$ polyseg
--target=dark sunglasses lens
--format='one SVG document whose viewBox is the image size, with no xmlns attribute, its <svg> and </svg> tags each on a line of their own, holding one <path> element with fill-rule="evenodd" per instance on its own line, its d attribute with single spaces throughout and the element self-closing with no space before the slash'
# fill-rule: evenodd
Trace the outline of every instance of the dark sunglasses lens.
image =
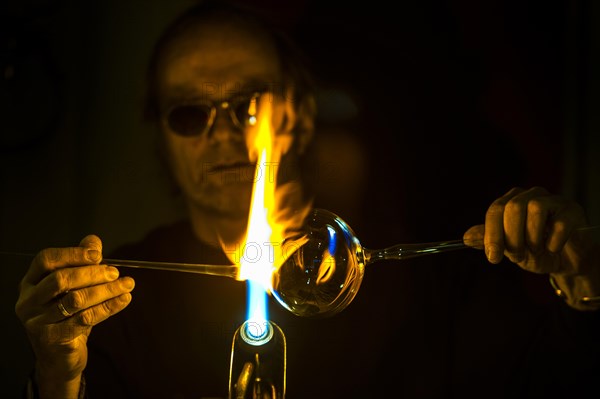
<svg viewBox="0 0 600 399">
<path fill-rule="evenodd" d="M 256 109 L 256 103 L 251 105 L 252 99 L 245 99 L 239 101 L 232 105 L 233 111 L 237 122 L 240 127 L 245 128 L 251 125 L 252 123 L 251 121 L 255 115 Z M 252 111 L 255 114 L 251 114 L 251 108 L 255 108 Z"/>
<path fill-rule="evenodd" d="M 176 133 L 183 136 L 195 136 L 203 133 L 210 119 L 210 108 L 205 106 L 197 105 L 183 105 L 175 107 L 171 110 L 167 118 L 168 124 L 171 130 Z"/>
</svg>

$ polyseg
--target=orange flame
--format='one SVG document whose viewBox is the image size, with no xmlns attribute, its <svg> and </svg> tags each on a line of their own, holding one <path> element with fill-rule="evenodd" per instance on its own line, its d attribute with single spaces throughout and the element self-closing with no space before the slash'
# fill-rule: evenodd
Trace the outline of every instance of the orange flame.
<svg viewBox="0 0 600 399">
<path fill-rule="evenodd" d="M 279 153 L 274 151 L 272 132 L 270 123 L 272 110 L 268 102 L 261 101 L 260 117 L 257 121 L 256 129 L 251 130 L 256 132 L 253 145 L 250 149 L 251 153 L 251 160 L 254 156 L 253 151 L 259 154 L 256 170 L 247 229 L 240 261 L 240 267 L 238 279 L 243 280 L 250 279 L 262 285 L 267 292 L 271 288 L 271 276 L 274 270 L 276 252 L 275 245 L 282 242 L 284 238 L 281 226 L 274 221 L 273 212 L 275 208 L 275 185 L 279 162 L 281 157 Z"/>
<path fill-rule="evenodd" d="M 259 297 L 272 291 L 273 275 L 289 254 L 282 246 L 287 233 L 298 228 L 310 207 L 296 200 L 301 197 L 300 184 L 292 182 L 277 186 L 277 178 L 283 154 L 290 149 L 293 138 L 291 132 L 275 135 L 273 120 L 285 120 L 286 104 L 279 104 L 271 93 L 261 95 L 259 102 L 253 101 L 248 112 L 252 115 L 257 114 L 258 118 L 250 120 L 255 123 L 247 133 L 246 139 L 251 161 L 256 162 L 256 169 L 246 234 L 235 253 L 227 252 L 230 259 L 239 266 L 238 280 L 248 280 L 250 284 L 248 300 L 248 319 L 259 323 L 266 320 L 266 302 Z M 255 292 L 257 283 L 262 289 L 262 293 Z"/>
</svg>

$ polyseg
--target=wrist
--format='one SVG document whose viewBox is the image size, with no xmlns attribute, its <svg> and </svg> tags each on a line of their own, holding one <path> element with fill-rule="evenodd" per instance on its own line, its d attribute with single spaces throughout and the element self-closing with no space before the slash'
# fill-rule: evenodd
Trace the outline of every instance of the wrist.
<svg viewBox="0 0 600 399">
<path fill-rule="evenodd" d="M 37 394 L 36 398 L 43 399 L 51 399 L 55 398 L 66 399 L 76 399 L 81 398 L 83 393 L 81 388 L 84 384 L 82 374 L 78 374 L 72 377 L 68 378 L 61 376 L 54 372 L 42 369 L 36 366 L 35 372 L 34 372 L 32 377 L 33 386 Z"/>
<path fill-rule="evenodd" d="M 582 311 L 592 311 L 600 309 L 600 282 L 583 275 L 572 275 L 550 274 L 549 279 L 551 285 L 556 295 L 566 302 L 571 308 Z"/>
</svg>

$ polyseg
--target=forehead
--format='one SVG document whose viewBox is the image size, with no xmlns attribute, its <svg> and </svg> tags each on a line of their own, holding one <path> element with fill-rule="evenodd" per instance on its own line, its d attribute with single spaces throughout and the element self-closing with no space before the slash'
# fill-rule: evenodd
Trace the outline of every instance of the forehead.
<svg viewBox="0 0 600 399">
<path fill-rule="evenodd" d="M 161 99 L 166 100 L 179 97 L 201 96 L 214 97 L 227 97 L 226 93 L 230 93 L 245 87 L 276 83 L 280 76 L 279 59 L 274 44 L 264 35 L 252 29 L 229 24 L 208 24 L 192 28 L 171 42 L 164 53 L 159 66 L 159 84 Z"/>
</svg>

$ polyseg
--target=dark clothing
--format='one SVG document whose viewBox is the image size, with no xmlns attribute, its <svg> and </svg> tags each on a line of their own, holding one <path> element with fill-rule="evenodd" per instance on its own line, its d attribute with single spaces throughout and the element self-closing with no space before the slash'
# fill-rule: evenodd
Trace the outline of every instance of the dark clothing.
<svg viewBox="0 0 600 399">
<path fill-rule="evenodd" d="M 344 398 L 479 398 L 584 397 L 583 393 L 592 390 L 592 397 L 600 397 L 600 312 L 583 313 L 570 309 L 557 298 L 545 296 L 550 292 L 544 276 L 528 274 L 509 262 L 498 265 L 487 264 L 481 251 L 466 250 L 409 260 L 382 262 L 368 266 L 359 292 L 348 308 L 332 318 L 313 320 L 294 316 L 270 298 L 270 319 L 282 328 L 287 338 L 287 399 Z M 89 363 L 85 372 L 89 398 L 178 398 L 227 397 L 230 359 L 233 333 L 246 317 L 246 283 L 223 277 L 183 273 L 121 268 L 121 274 L 134 276 L 136 283 L 132 303 L 124 311 L 95 327 L 89 341 Z M 183 222 L 155 230 L 138 244 L 125 247 L 110 256 L 116 258 L 225 264 L 230 263 L 222 253 L 196 240 L 188 223 Z"/>
</svg>

